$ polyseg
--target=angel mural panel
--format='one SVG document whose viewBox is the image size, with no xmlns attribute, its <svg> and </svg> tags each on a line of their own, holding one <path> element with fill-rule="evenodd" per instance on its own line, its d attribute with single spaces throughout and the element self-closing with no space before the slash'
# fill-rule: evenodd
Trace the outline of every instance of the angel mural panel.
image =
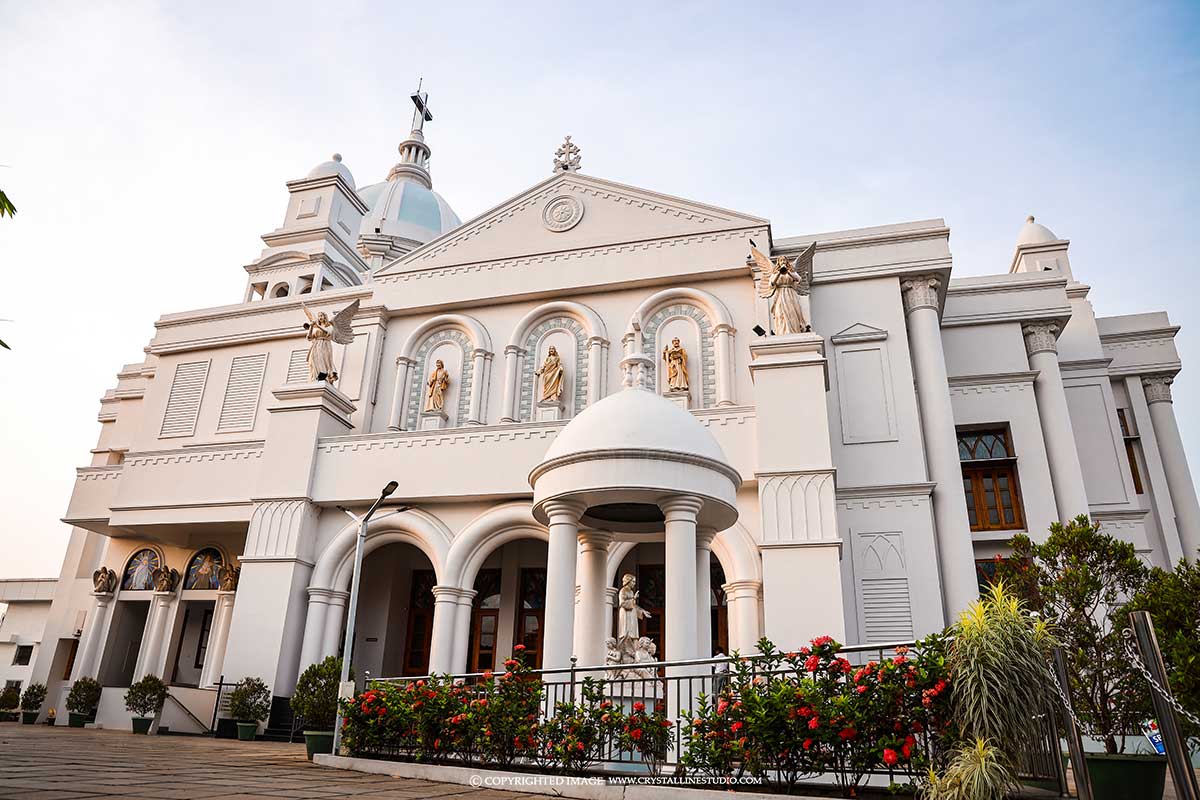
<svg viewBox="0 0 1200 800">
<path fill-rule="evenodd" d="M 785 335 L 811 332 L 811 311 L 809 295 L 812 277 L 812 269 L 816 246 L 815 241 L 793 261 L 781 256 L 773 262 L 755 246 L 751 239 L 751 256 L 761 271 L 757 287 L 759 296 L 769 301 L 772 335 Z"/>
<path fill-rule="evenodd" d="M 310 382 L 326 381 L 330 383 L 336 382 L 338 378 L 333 359 L 332 343 L 347 345 L 352 344 L 354 337 L 351 322 L 359 307 L 359 299 L 355 300 L 331 318 L 323 310 L 315 315 L 302 303 L 302 308 L 309 321 L 303 325 L 306 331 L 306 339 L 310 342 L 307 360 Z"/>
<path fill-rule="evenodd" d="M 219 550 L 212 548 L 204 548 L 195 554 L 189 562 L 184 577 L 184 589 L 191 590 L 217 590 L 220 586 L 220 570 L 223 565 L 223 557 Z"/>
<path fill-rule="evenodd" d="M 153 549 L 146 548 L 136 552 L 127 563 L 122 580 L 121 590 L 146 591 L 154 589 L 154 573 L 161 566 L 159 556 Z"/>
</svg>

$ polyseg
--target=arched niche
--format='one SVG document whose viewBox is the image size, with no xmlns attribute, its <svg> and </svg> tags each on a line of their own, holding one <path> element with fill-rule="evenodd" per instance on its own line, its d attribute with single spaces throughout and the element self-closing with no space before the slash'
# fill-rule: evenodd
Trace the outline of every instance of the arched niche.
<svg viewBox="0 0 1200 800">
<path fill-rule="evenodd" d="M 152 591 L 154 587 L 153 582 L 153 573 L 155 569 L 166 566 L 166 560 L 164 554 L 158 547 L 147 545 L 139 545 L 134 548 L 126 559 L 120 575 L 120 590 L 125 591 Z"/>
<path fill-rule="evenodd" d="M 445 398 L 445 410 L 451 426 L 485 424 L 487 388 L 492 357 L 490 336 L 480 323 L 472 317 L 458 314 L 446 314 L 432 318 L 421 325 L 408 337 L 397 360 L 397 372 L 391 424 L 391 430 L 416 429 L 424 406 L 426 383 L 433 371 L 437 359 L 442 359 L 451 380 Z"/>
<path fill-rule="evenodd" d="M 586 389 L 589 378 L 587 351 L 587 338 L 581 325 L 572 317 L 553 317 L 543 322 L 531 330 L 527 337 L 520 382 L 519 421 L 531 421 L 541 394 L 541 377 L 536 374 L 544 362 L 551 346 L 555 347 L 563 365 L 565 377 L 565 383 L 563 396 L 564 416 L 569 418 L 583 409 L 587 403 Z"/>
<path fill-rule="evenodd" d="M 683 286 L 658 292 L 646 299 L 632 316 L 623 340 L 626 355 L 643 353 L 654 358 L 658 367 L 649 377 L 651 390 L 664 392 L 666 365 L 662 358 L 663 348 L 677 336 L 687 352 L 690 389 L 689 408 L 706 408 L 733 405 L 733 338 L 736 333 L 728 309 L 715 295 Z"/>
</svg>

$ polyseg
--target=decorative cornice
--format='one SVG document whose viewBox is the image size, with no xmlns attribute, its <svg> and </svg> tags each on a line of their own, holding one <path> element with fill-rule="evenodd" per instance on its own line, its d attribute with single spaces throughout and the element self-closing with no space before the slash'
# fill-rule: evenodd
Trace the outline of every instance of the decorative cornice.
<svg viewBox="0 0 1200 800">
<path fill-rule="evenodd" d="M 628 460 L 661 461 L 679 463 L 702 467 L 722 475 L 731 481 L 736 489 L 742 482 L 740 474 L 731 466 L 718 460 L 697 454 L 656 448 L 610 448 L 606 449 L 572 453 L 544 461 L 533 468 L 527 478 L 531 486 L 542 476 L 548 472 L 572 464 L 593 461 L 611 461 Z"/>
<path fill-rule="evenodd" d="M 936 482 L 911 482 L 913 483 L 851 487 L 837 486 L 836 494 L 837 500 L 871 499 L 889 497 L 929 497 L 936 486 Z"/>
<path fill-rule="evenodd" d="M 1142 377 L 1142 384 L 1148 405 L 1159 402 L 1173 403 L 1171 388 L 1174 378 L 1170 375 L 1155 375 Z"/>
<path fill-rule="evenodd" d="M 963 387 L 980 387 L 1004 384 L 1032 384 L 1038 375 L 1038 370 L 999 373 L 989 373 L 955 376 L 951 376 L 947 381 L 952 388 Z"/>
<path fill-rule="evenodd" d="M 1057 354 L 1057 338 L 1062 328 L 1056 323 L 1050 322 L 1037 322 L 1022 324 L 1022 333 L 1026 347 L 1027 355 L 1032 356 L 1038 353 L 1045 352 Z"/>
<path fill-rule="evenodd" d="M 299 312 L 302 304 L 314 309 L 327 305 L 347 303 L 355 299 L 364 299 L 373 296 L 373 288 L 369 286 L 360 286 L 302 295 L 296 295 L 285 298 L 265 300 L 164 315 L 154 323 L 156 329 L 161 329 L 199 323 L 263 315 L 291 309 Z"/>
<path fill-rule="evenodd" d="M 1180 330 L 1180 326 L 1163 326 L 1165 327 L 1150 328 L 1139 330 L 1108 333 L 1101 333 L 1099 337 L 1102 344 L 1107 345 L 1125 342 L 1136 342 L 1148 344 L 1155 344 L 1174 339 Z"/>
<path fill-rule="evenodd" d="M 927 308 L 938 312 L 940 308 L 939 295 L 938 291 L 943 282 L 941 277 L 936 275 L 917 275 L 901 280 L 901 288 L 904 310 L 906 315 L 910 314 L 917 310 Z"/>
<path fill-rule="evenodd" d="M 201 462 L 205 461 L 214 462 L 245 460 L 255 460 L 261 458 L 264 441 L 258 441 L 250 443 L 243 442 L 237 443 L 199 446 L 166 450 L 132 452 L 127 454 L 121 467 L 131 467 L 157 466 L 168 464 Z"/>
</svg>

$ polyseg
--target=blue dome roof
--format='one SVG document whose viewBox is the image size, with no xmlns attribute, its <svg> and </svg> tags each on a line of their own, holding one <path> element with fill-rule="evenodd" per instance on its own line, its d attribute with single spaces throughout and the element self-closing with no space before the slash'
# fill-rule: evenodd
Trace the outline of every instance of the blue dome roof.
<svg viewBox="0 0 1200 800">
<path fill-rule="evenodd" d="M 357 194 L 370 209 L 363 219 L 360 234 L 369 235 L 378 233 L 426 243 L 458 227 L 462 222 L 446 201 L 436 192 L 413 180 L 395 179 L 364 187 Z"/>
</svg>

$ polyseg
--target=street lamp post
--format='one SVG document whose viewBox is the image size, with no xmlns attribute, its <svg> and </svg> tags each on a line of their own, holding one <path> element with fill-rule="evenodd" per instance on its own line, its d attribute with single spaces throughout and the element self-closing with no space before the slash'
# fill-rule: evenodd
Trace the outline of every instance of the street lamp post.
<svg viewBox="0 0 1200 800">
<path fill-rule="evenodd" d="M 369 522 L 378 508 L 398 487 L 397 481 L 390 481 L 382 490 L 380 496 L 363 517 L 359 518 L 347 509 L 341 506 L 337 507 L 358 522 L 351 590 L 343 647 L 341 671 L 338 693 L 338 706 L 335 722 L 333 749 L 335 755 L 339 753 L 341 739 L 342 721 L 340 702 L 347 688 L 355 629 L 358 598 L 361 581 L 361 573 L 365 542 Z M 400 513 L 409 509 L 405 506 L 391 513 Z"/>
</svg>

